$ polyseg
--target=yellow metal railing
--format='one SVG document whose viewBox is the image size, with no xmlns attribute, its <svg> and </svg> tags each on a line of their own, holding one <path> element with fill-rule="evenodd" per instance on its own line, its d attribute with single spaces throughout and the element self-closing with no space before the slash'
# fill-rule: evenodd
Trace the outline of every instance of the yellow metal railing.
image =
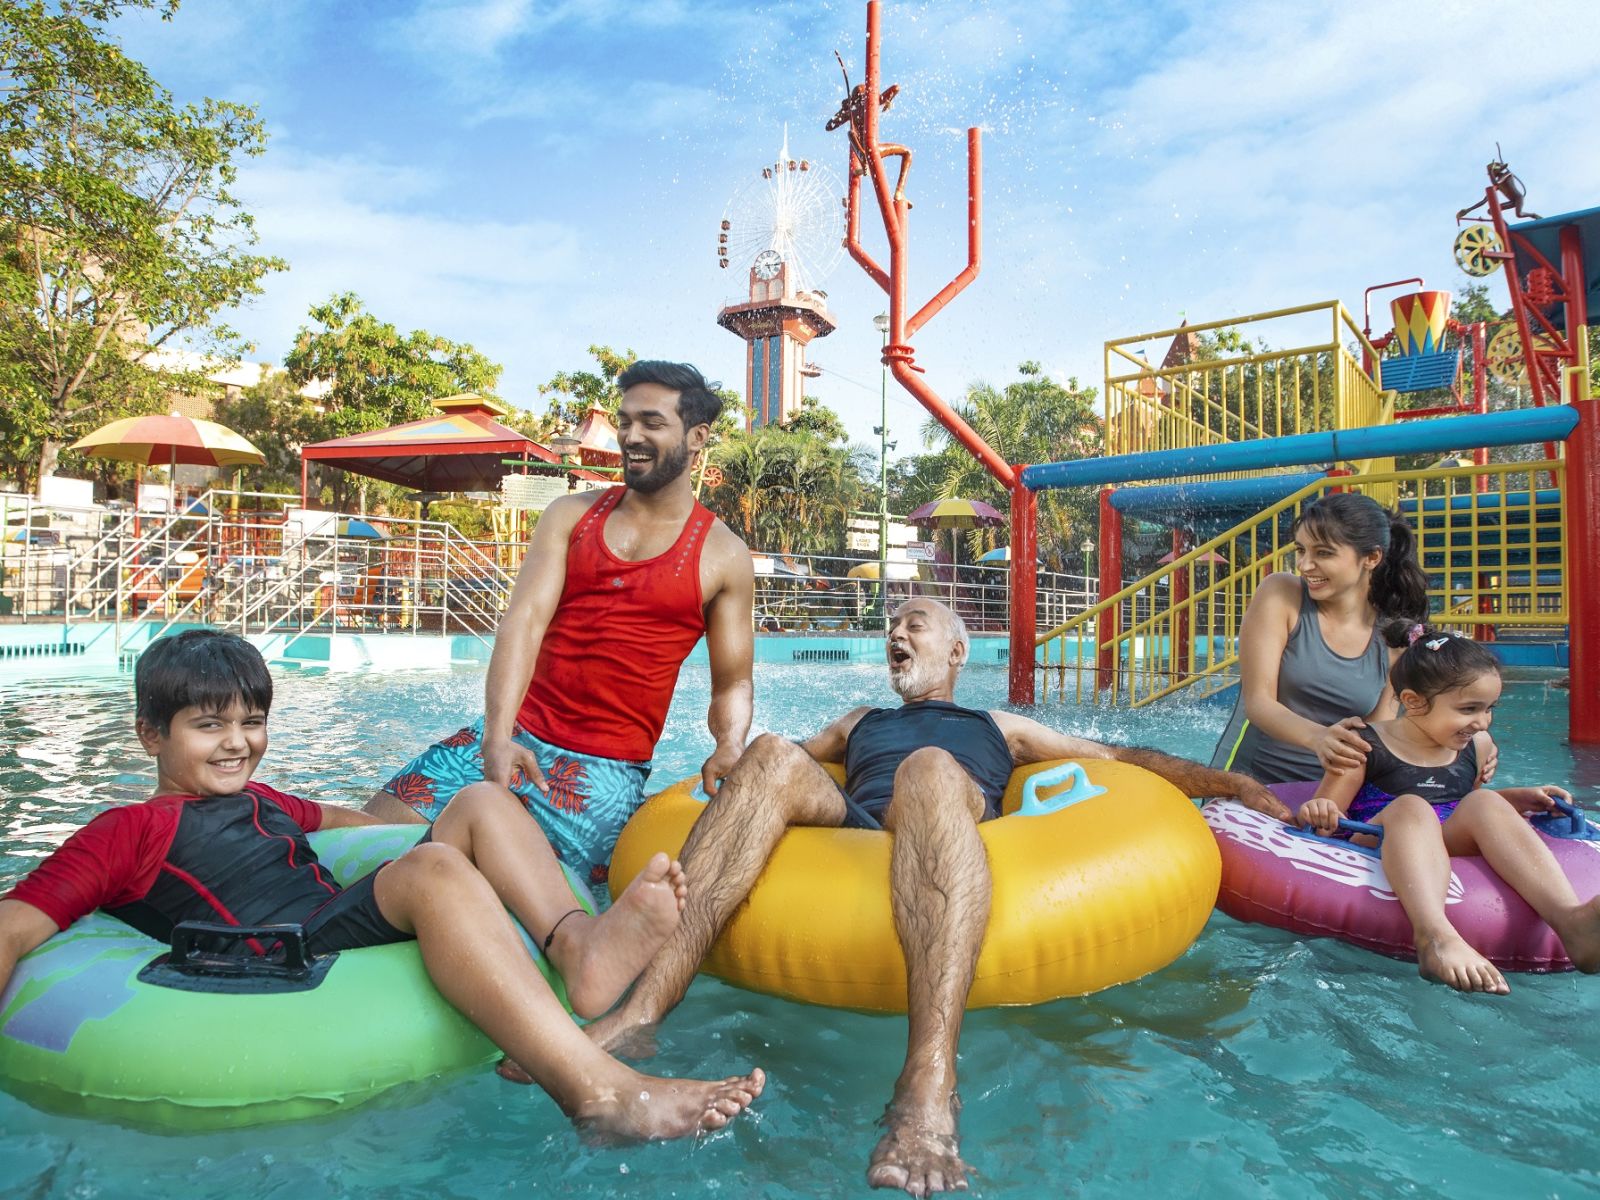
<svg viewBox="0 0 1600 1200">
<path fill-rule="evenodd" d="M 1388 424 L 1392 419 L 1392 398 L 1382 390 L 1381 380 L 1368 376 L 1348 346 L 1364 349 L 1375 364 L 1379 355 L 1338 300 L 1136 335 L 1105 343 L 1107 453 L 1112 454 L 1199 447 L 1260 438 Z M 1246 338 L 1267 328 L 1268 323 L 1304 317 L 1314 322 L 1316 313 L 1327 320 L 1327 339 L 1287 349 L 1262 349 L 1155 368 L 1131 347 L 1225 328 Z"/>
<path fill-rule="evenodd" d="M 1330 477 L 1311 483 L 1253 517 L 1204 542 L 1163 569 L 1129 586 L 1037 639 L 1045 697 L 1098 700 L 1138 707 L 1187 687 L 1203 697 L 1236 682 L 1238 631 L 1248 602 L 1266 574 L 1294 569 L 1292 523 L 1304 505 L 1331 490 L 1355 491 L 1385 501 L 1393 496 L 1418 535 L 1419 555 L 1430 582 L 1429 597 L 1435 623 L 1468 627 L 1478 637 L 1496 628 L 1561 626 L 1568 620 L 1564 462 L 1544 461 Z M 1557 487 L 1538 489 L 1535 481 L 1547 471 Z"/>
</svg>

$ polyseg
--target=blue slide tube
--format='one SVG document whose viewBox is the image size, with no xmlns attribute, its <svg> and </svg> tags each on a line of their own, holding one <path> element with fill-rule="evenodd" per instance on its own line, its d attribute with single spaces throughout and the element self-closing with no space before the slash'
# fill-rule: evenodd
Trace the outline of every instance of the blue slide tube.
<svg viewBox="0 0 1600 1200">
<path fill-rule="evenodd" d="M 1570 404 L 1443 418 L 1350 430 L 1293 435 L 1203 447 L 1148 452 L 1028 466 L 1022 473 L 1022 483 L 1032 489 L 1103 485 L 1226 472 L 1319 464 L 1459 449 L 1565 440 L 1577 423 L 1578 413 Z"/>
</svg>

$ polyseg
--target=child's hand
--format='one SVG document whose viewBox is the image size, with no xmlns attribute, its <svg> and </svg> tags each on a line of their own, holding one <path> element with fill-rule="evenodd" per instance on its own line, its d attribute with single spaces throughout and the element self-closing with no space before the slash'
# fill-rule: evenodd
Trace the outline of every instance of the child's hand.
<svg viewBox="0 0 1600 1200">
<path fill-rule="evenodd" d="M 1479 758 L 1480 768 L 1477 782 L 1480 787 L 1490 786 L 1498 767 L 1499 753 L 1497 745 L 1485 731 L 1477 736 L 1483 741 Z"/>
<path fill-rule="evenodd" d="M 1521 806 L 1523 811 L 1534 813 L 1555 811 L 1557 807 L 1557 799 L 1569 805 L 1573 802 L 1570 793 L 1557 785 L 1543 785 L 1524 789 L 1523 802 Z"/>
<path fill-rule="evenodd" d="M 1339 820 L 1345 815 L 1332 800 L 1324 797 L 1316 797 L 1300 805 L 1297 821 L 1300 825 L 1311 825 L 1316 832 L 1325 836 L 1337 831 Z"/>
</svg>

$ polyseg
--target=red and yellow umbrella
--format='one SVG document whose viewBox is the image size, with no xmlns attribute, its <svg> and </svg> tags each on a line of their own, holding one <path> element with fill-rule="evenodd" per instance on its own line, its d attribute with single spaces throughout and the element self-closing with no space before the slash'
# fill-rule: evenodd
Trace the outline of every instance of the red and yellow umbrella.
<svg viewBox="0 0 1600 1200">
<path fill-rule="evenodd" d="M 980 500 L 959 498 L 953 498 L 928 503 L 911 512 L 907 518 L 908 523 L 955 530 L 1005 525 L 1006 518 L 992 506 Z M 957 535 L 952 531 L 952 605 L 954 601 L 955 576 L 959 561 Z"/>
<path fill-rule="evenodd" d="M 178 464 L 219 467 L 264 463 L 264 455 L 243 436 L 216 422 L 174 414 L 152 415 L 115 420 L 73 443 L 70 448 L 93 456 L 138 464 L 174 467 Z"/>
<path fill-rule="evenodd" d="M 909 524 L 942 528 L 961 529 L 998 526 L 1005 523 L 1006 518 L 992 506 L 980 500 L 954 498 L 931 502 L 916 509 L 906 518 Z"/>
</svg>

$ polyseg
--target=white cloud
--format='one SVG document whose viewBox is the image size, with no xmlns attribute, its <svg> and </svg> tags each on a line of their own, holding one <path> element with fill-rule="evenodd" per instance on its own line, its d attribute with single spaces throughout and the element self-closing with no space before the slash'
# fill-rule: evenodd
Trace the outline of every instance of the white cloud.
<svg viewBox="0 0 1600 1200">
<path fill-rule="evenodd" d="M 575 288 L 584 285 L 588 271 L 577 230 L 557 222 L 533 219 L 516 222 L 463 219 L 451 213 L 451 192 L 460 184 L 421 171 L 351 158 L 319 158 L 285 151 L 241 174 L 239 193 L 256 215 L 263 250 L 287 257 L 293 269 L 268 281 L 266 294 L 235 322 L 257 342 L 261 356 L 280 361 L 311 306 L 335 292 L 355 291 L 376 315 L 405 329 L 422 328 L 475 346 L 511 367 L 506 382 L 523 393 L 531 389 L 546 349 Z"/>
</svg>

